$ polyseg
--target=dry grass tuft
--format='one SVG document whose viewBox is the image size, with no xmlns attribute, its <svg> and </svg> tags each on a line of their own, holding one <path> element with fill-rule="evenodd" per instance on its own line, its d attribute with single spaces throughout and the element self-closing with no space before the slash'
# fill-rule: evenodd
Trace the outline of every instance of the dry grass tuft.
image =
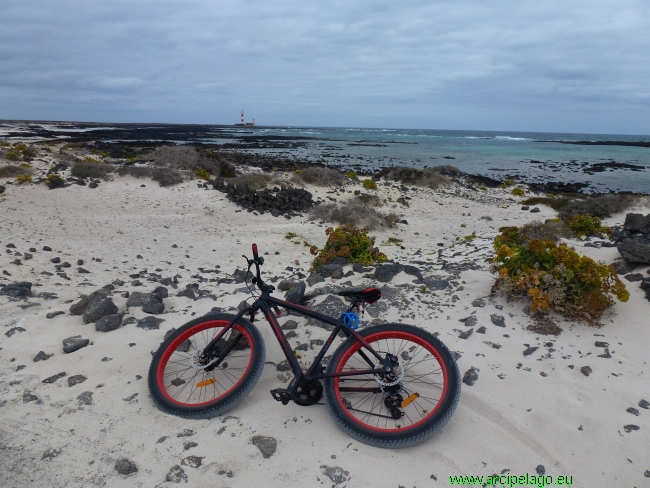
<svg viewBox="0 0 650 488">
<path fill-rule="evenodd" d="M 521 202 L 526 205 L 534 205 L 541 204 L 549 206 L 558 212 L 561 218 L 567 215 L 584 215 L 588 214 L 595 217 L 604 218 L 610 217 L 614 214 L 625 211 L 639 201 L 638 197 L 628 194 L 608 194 L 590 197 L 579 195 L 573 196 L 543 197 L 532 197 Z"/>
<path fill-rule="evenodd" d="M 383 177 L 388 180 L 398 181 L 403 184 L 407 184 L 434 189 L 438 189 L 452 183 L 448 176 L 456 176 L 461 172 L 453 166 L 446 165 L 444 166 L 438 166 L 421 170 L 408 167 L 394 168 L 388 168 L 381 171 L 378 176 Z"/>
<path fill-rule="evenodd" d="M 94 178 L 107 180 L 116 169 L 115 165 L 99 163 L 78 163 L 73 166 L 71 170 L 71 175 L 80 178 Z"/>
<path fill-rule="evenodd" d="M 557 243 L 562 238 L 569 238 L 573 237 L 573 233 L 566 224 L 558 219 L 553 219 L 542 222 L 539 221 L 530 223 L 523 226 L 519 229 L 519 233 L 523 241 L 529 241 L 534 239 L 551 241 Z"/>
<path fill-rule="evenodd" d="M 5 166 L 0 166 L 0 178 L 9 178 L 16 177 L 21 175 L 30 174 L 30 176 L 33 172 L 31 168 L 26 167 L 22 167 L 18 165 L 7 165 Z"/>
<path fill-rule="evenodd" d="M 297 182 L 311 184 L 318 186 L 342 186 L 347 180 L 345 175 L 334 169 L 315 167 L 310 167 L 302 170 L 292 177 L 292 181 Z"/>
<path fill-rule="evenodd" d="M 131 176 L 137 178 L 152 178 L 154 168 L 143 166 L 145 167 L 126 166 L 118 169 L 117 172 L 120 176 Z"/>
<path fill-rule="evenodd" d="M 529 325 L 526 329 L 532 332 L 543 335 L 552 335 L 556 336 L 560 335 L 563 330 L 555 323 L 551 317 L 538 313 L 532 316 L 533 323 Z"/>
<path fill-rule="evenodd" d="M 152 173 L 152 179 L 158 182 L 161 187 L 166 187 L 175 185 L 183 182 L 183 178 L 180 172 L 174 169 L 170 168 L 155 168 Z"/>
<path fill-rule="evenodd" d="M 237 186 L 246 186 L 252 190 L 257 190 L 264 189 L 271 182 L 272 176 L 266 174 L 260 173 L 249 173 L 227 180 L 228 184 L 233 184 Z"/>
<path fill-rule="evenodd" d="M 329 203 L 314 206 L 310 212 L 310 218 L 315 219 L 333 222 L 343 225 L 349 225 L 359 228 L 375 229 L 385 224 L 386 216 L 356 199 L 353 199 L 341 204 Z"/>
<path fill-rule="evenodd" d="M 234 165 L 229 161 L 219 154 L 190 146 L 183 145 L 181 146 L 163 146 L 144 156 L 140 159 L 152 160 L 154 165 L 179 170 L 185 170 L 195 172 L 199 167 L 211 174 L 209 175 L 225 178 L 235 177 L 236 173 Z"/>
</svg>

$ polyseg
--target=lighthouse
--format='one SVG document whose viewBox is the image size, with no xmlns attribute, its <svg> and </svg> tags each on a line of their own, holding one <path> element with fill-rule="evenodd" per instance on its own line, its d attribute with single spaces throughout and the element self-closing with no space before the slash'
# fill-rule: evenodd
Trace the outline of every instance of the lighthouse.
<svg viewBox="0 0 650 488">
<path fill-rule="evenodd" d="M 242 109 L 241 112 L 240 123 L 236 124 L 233 125 L 238 126 L 242 126 L 251 127 L 255 126 L 255 120 L 254 118 L 252 122 L 246 123 L 245 120 L 244 112 Z"/>
</svg>

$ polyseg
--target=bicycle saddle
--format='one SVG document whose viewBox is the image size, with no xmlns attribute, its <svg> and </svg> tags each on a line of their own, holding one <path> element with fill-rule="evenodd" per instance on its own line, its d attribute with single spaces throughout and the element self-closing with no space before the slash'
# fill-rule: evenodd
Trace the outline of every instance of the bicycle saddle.
<svg viewBox="0 0 650 488">
<path fill-rule="evenodd" d="M 369 304 L 375 303 L 377 301 L 381 298 L 381 289 L 372 287 L 371 288 L 352 290 L 345 290 L 338 292 L 339 296 L 358 298 Z"/>
</svg>

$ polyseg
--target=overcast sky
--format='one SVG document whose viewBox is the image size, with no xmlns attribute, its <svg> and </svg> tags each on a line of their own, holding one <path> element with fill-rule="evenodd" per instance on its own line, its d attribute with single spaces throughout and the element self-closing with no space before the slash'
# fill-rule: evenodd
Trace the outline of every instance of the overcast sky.
<svg viewBox="0 0 650 488">
<path fill-rule="evenodd" d="M 241 109 L 259 125 L 280 125 L 578 132 L 650 134 L 650 0 L 544 0 L 538 1 L 468 0 L 432 1 L 294 0 L 39 0 L 6 1 L 0 11 L 0 119 L 34 119 L 123 122 L 236 123 Z"/>
</svg>

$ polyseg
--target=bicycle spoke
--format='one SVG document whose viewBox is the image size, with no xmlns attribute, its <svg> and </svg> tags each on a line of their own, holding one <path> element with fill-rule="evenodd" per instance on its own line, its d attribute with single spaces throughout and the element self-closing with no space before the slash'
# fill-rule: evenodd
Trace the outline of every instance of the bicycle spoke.
<svg viewBox="0 0 650 488">
<path fill-rule="evenodd" d="M 198 330 L 176 346 L 180 348 L 185 344 L 190 344 L 190 352 L 185 352 L 177 348 L 167 360 L 160 376 L 164 384 L 165 389 L 171 398 L 187 405 L 200 404 L 218 399 L 237 385 L 248 369 L 252 353 L 252 349 L 237 350 L 233 349 L 217 368 L 210 371 L 201 368 L 192 362 L 201 360 L 196 352 L 204 349 L 222 329 L 221 325 Z M 224 337 L 224 343 L 228 346 L 235 340 L 239 341 L 244 336 L 238 329 L 232 328 Z"/>
<path fill-rule="evenodd" d="M 407 428 L 422 421 L 434 412 L 439 404 L 446 381 L 445 373 L 431 346 L 421 344 L 408 334 L 391 333 L 390 337 L 385 336 L 376 340 L 369 340 L 371 347 L 383 358 L 389 354 L 398 358 L 400 367 L 395 369 L 392 375 L 378 373 L 343 377 L 338 377 L 333 380 L 345 404 L 345 410 L 359 422 L 374 428 L 390 431 Z M 360 357 L 359 351 L 366 348 L 360 348 L 343 361 L 336 371 L 350 373 L 368 368 L 367 362 Z"/>
</svg>

